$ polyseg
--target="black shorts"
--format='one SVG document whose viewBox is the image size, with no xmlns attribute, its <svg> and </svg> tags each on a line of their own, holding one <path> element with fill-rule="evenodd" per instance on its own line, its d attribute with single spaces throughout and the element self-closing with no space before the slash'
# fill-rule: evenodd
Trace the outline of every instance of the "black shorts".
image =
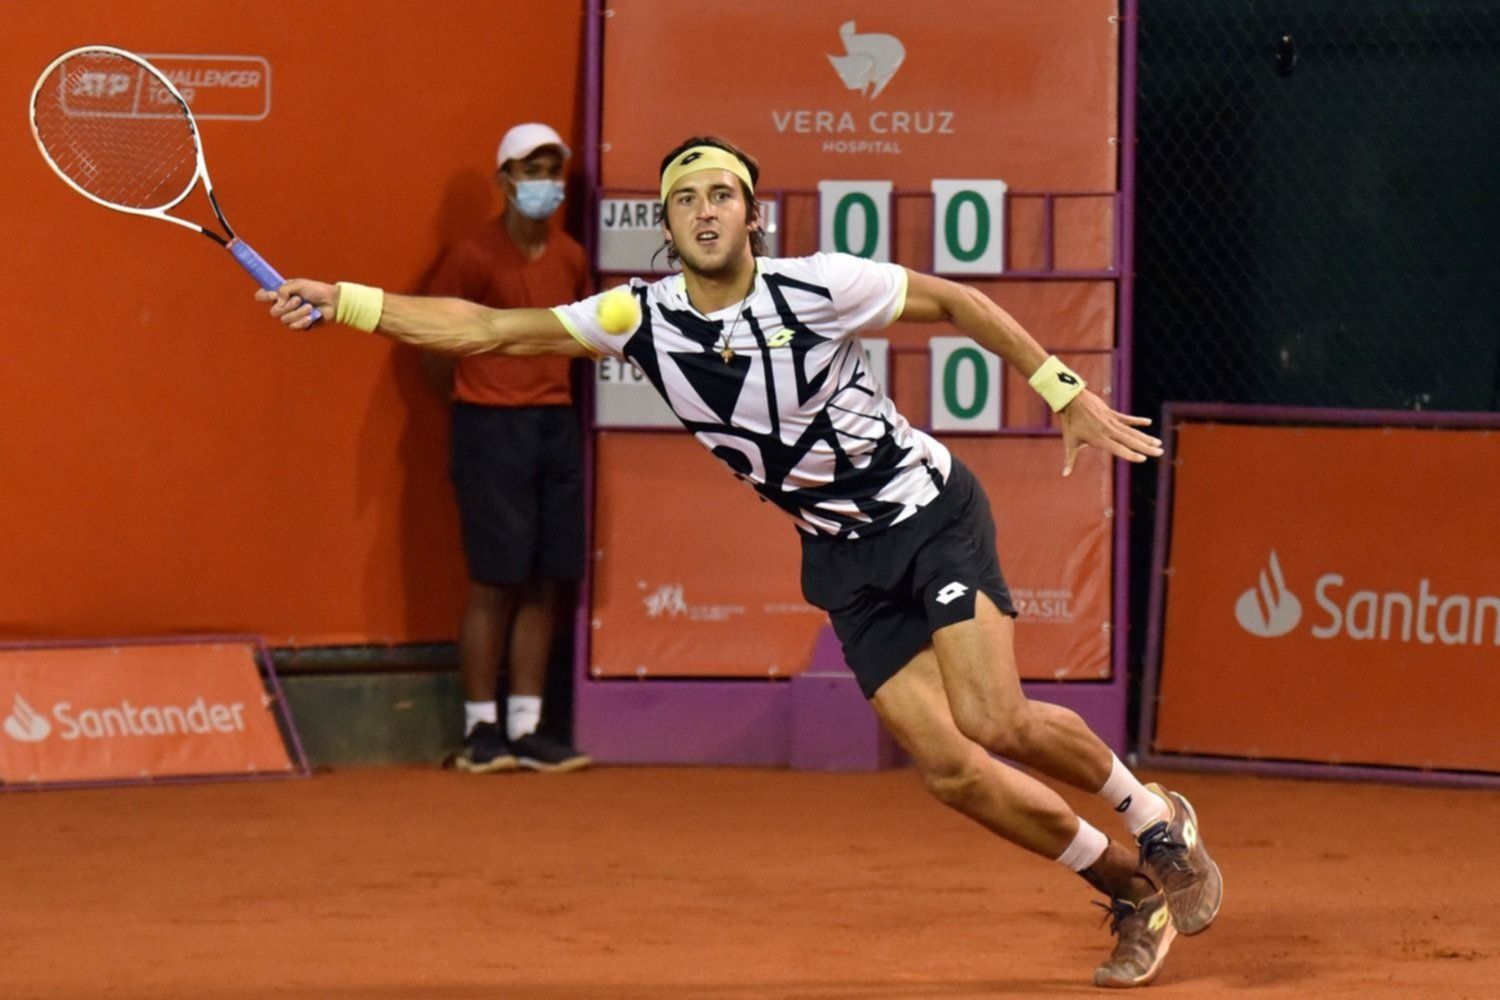
<svg viewBox="0 0 1500 1000">
<path fill-rule="evenodd" d="M 581 435 L 575 413 L 568 406 L 496 407 L 457 402 L 452 407 L 450 473 L 458 502 L 463 546 L 470 580 L 487 585 L 513 585 L 538 577 L 569 581 L 581 579 L 584 562 L 584 524 Z"/>
<path fill-rule="evenodd" d="M 972 473 L 955 458 L 948 478 L 937 498 L 905 521 L 871 537 L 852 540 L 802 535 L 802 590 L 807 601 L 828 612 L 850 667 L 867 699 L 927 645 L 934 630 L 974 618 L 976 593 L 983 591 L 1001 612 L 1014 617 L 1016 612 L 1003 577 L 996 552 L 996 531 L 986 495 Z"/>
</svg>

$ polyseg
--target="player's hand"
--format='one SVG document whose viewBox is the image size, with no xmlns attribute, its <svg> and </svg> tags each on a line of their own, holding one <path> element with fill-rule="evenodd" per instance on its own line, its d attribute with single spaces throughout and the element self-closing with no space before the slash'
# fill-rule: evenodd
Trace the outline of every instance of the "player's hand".
<svg viewBox="0 0 1500 1000">
<path fill-rule="evenodd" d="M 1136 463 L 1143 462 L 1149 457 L 1161 457 L 1164 453 L 1161 441 L 1137 429 L 1150 425 L 1151 419 L 1115 412 L 1095 393 L 1084 390 L 1059 413 L 1065 448 L 1064 476 L 1070 476 L 1080 449 L 1089 446 L 1100 448 L 1119 458 Z"/>
<path fill-rule="evenodd" d="M 293 279 L 284 283 L 276 291 L 260 290 L 255 293 L 258 300 L 272 303 L 270 309 L 271 315 L 294 329 L 304 330 L 313 325 L 312 311 L 315 306 L 325 318 L 336 315 L 338 296 L 338 286 L 304 279 Z"/>
</svg>

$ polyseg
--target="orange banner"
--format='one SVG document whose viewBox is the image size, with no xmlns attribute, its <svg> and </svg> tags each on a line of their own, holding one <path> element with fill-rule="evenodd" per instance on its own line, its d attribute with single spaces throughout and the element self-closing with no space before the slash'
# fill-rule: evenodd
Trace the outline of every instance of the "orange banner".
<svg viewBox="0 0 1500 1000">
<path fill-rule="evenodd" d="M 902 0 L 872 0 L 845 11 L 794 0 L 716 6 L 685 0 L 609 2 L 605 25 L 602 184 L 606 190 L 652 192 L 661 156 L 693 132 L 723 135 L 760 159 L 762 192 L 782 192 L 781 253 L 803 255 L 819 247 L 819 181 L 886 180 L 894 185 L 890 247 L 894 262 L 925 271 L 934 263 L 934 179 L 998 179 L 1007 184 L 1006 258 L 1010 269 L 1105 270 L 1112 264 L 1118 128 L 1118 4 L 1112 0 L 1006 0 L 944 18 Z M 597 464 L 599 561 L 596 567 L 593 669 L 597 675 L 760 676 L 801 672 L 823 618 L 800 599 L 796 532 L 683 437 L 604 434 Z M 1097 679 L 1110 677 L 1112 487 L 1108 461 L 1090 455 L 1070 480 L 1060 479 L 1061 447 L 1055 438 L 974 438 L 945 440 L 987 486 L 996 512 L 1003 568 L 1023 613 L 1017 640 L 1021 673 L 1029 679 Z M 1115 338 L 1115 287 L 1109 280 L 1021 282 L 983 278 L 969 282 L 1013 312 L 1048 349 L 1061 354 L 1108 396 Z M 925 425 L 929 407 L 927 341 L 949 329 L 900 323 L 888 332 L 892 362 L 886 387 L 908 418 Z M 1007 372 L 1003 426 L 1046 426 L 1051 414 L 1023 380 Z M 722 48 L 710 59 L 680 38 L 684 24 L 702 36 L 775 41 Z M 670 526 L 670 546 L 643 537 L 642 518 Z M 1025 193 L 1088 195 L 1043 200 Z"/>
<path fill-rule="evenodd" d="M 1102 455 L 1084 453 L 1070 478 L 1062 478 L 1063 446 L 1056 437 L 952 437 L 944 442 L 975 474 L 986 490 L 997 526 L 997 543 L 1002 570 L 1019 613 L 1015 633 L 1019 675 L 1026 680 L 1102 680 L 1111 677 L 1112 527 L 1112 463 Z"/>
<path fill-rule="evenodd" d="M 256 660 L 257 648 L 250 643 L 225 643 L 105 646 L 0 650 L 0 731 L 0 783 L 33 784 L 289 772 L 294 770 Z"/>
<path fill-rule="evenodd" d="M 591 672 L 599 677 L 776 677 L 804 672 L 825 615 L 801 598 L 799 537 L 790 520 L 732 477 L 691 437 L 674 433 L 651 434 L 603 432 L 598 437 L 597 468 L 602 487 L 598 493 Z M 996 517 L 1002 566 L 1022 617 L 1016 633 L 1021 676 L 1035 680 L 1098 679 L 1109 676 L 1110 465 L 1098 455 L 1087 455 L 1069 480 L 1060 478 L 1062 447 L 1056 438 L 972 437 L 947 442 L 987 488 Z"/>
<path fill-rule="evenodd" d="M 761 159 L 769 187 L 809 189 L 824 179 L 891 179 L 898 189 L 927 190 L 932 178 L 1001 178 L 1015 191 L 1113 191 L 1116 184 L 1118 25 L 1116 0 L 1013 0 L 954 10 L 950 17 L 906 0 L 866 0 L 855 7 L 777 0 L 748 4 L 706 4 L 693 0 L 610 3 L 605 35 L 603 186 L 654 189 L 660 157 L 694 131 L 723 134 Z M 690 39 L 737 39 L 712 48 L 712 57 Z"/>
<path fill-rule="evenodd" d="M 1480 430 L 1260 427 L 1189 422 L 1179 426 L 1159 703 L 1154 750 L 1271 759 L 1500 771 L 1500 742 L 1494 738 L 1494 707 L 1500 703 L 1500 525 L 1494 518 L 1495 485 L 1500 483 L 1500 435 Z"/>
<path fill-rule="evenodd" d="M 705 676 L 760 677 L 788 676 L 804 670 L 825 615 L 802 599 L 800 588 L 800 542 L 791 521 L 734 478 L 692 437 L 678 433 L 641 434 L 602 432 L 596 437 L 596 561 L 594 569 L 591 672 L 596 676 Z"/>
<path fill-rule="evenodd" d="M 1008 187 L 1006 237 L 1008 269 L 1042 268 L 1050 244 L 1056 268 L 1109 268 L 1114 228 L 1112 193 L 1117 187 L 1119 22 L 1116 0 L 1001 0 L 943 17 L 907 0 L 865 0 L 855 9 L 787 0 L 715 5 L 689 0 L 610 2 L 605 29 L 601 175 L 605 190 L 654 192 L 662 156 L 693 133 L 728 137 L 760 161 L 762 192 L 799 191 L 784 203 L 781 253 L 795 256 L 815 250 L 819 181 L 890 180 L 895 189 L 894 261 L 925 270 L 931 266 L 934 179 L 1003 180 Z M 686 25 L 697 38 L 759 39 L 765 43 L 721 46 L 705 61 L 700 46 L 682 43 Z M 1044 201 L 1035 194 L 1087 195 Z"/>
</svg>

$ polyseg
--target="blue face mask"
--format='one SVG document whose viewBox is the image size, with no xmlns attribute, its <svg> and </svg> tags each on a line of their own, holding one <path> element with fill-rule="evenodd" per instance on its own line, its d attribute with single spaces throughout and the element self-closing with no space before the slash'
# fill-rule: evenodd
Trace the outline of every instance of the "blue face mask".
<svg viewBox="0 0 1500 1000">
<path fill-rule="evenodd" d="M 564 185 L 562 181 L 542 180 L 527 180 L 515 182 L 514 202 L 517 209 L 524 215 L 534 220 L 541 220 L 550 216 L 564 200 Z"/>
</svg>

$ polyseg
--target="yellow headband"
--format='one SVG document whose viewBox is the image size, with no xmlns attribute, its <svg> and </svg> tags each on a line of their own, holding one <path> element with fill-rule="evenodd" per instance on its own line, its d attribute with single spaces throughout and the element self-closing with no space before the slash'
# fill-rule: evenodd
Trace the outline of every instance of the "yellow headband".
<svg viewBox="0 0 1500 1000">
<path fill-rule="evenodd" d="M 680 179 L 688 174 L 711 169 L 722 169 L 731 172 L 743 181 L 749 191 L 753 194 L 754 185 L 747 167 L 739 158 L 725 150 L 712 146 L 700 145 L 688 149 L 678 156 L 663 173 L 661 183 L 661 197 L 664 202 L 671 190 Z"/>
</svg>

